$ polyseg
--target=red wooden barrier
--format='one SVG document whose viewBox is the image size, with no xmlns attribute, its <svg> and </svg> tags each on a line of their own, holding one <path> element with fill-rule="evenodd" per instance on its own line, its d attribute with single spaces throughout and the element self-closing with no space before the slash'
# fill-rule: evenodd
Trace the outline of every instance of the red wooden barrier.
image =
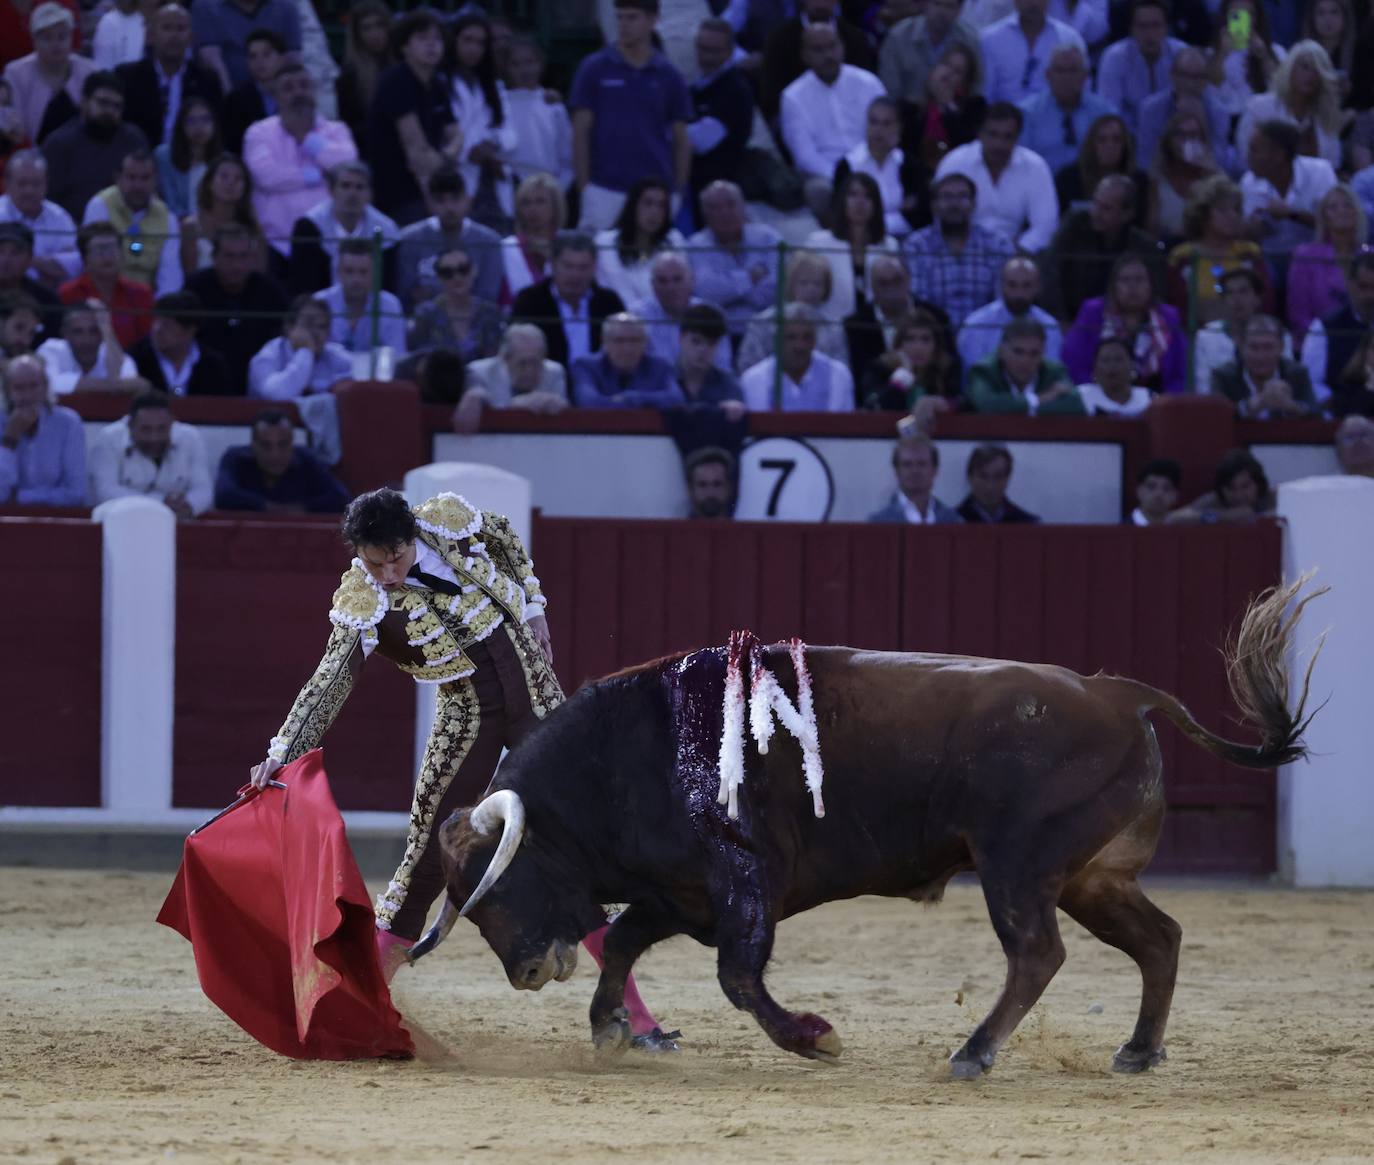
<svg viewBox="0 0 1374 1165">
<path fill-rule="evenodd" d="M 5 613 L 3 642 L 7 665 L 0 669 L 0 702 L 5 729 L 0 734 L 0 804 L 30 806 L 99 806 L 100 800 L 102 613 L 102 542 L 100 526 L 84 520 L 0 518 L 0 542 L 8 568 L 0 572 L 0 607 Z"/>
</svg>

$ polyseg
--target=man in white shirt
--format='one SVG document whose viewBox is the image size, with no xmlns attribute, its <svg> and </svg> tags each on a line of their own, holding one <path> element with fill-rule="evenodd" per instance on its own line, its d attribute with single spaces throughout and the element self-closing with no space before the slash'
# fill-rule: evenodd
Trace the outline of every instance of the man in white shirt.
<svg viewBox="0 0 1374 1165">
<path fill-rule="evenodd" d="M 1324 159 L 1299 155 L 1300 132 L 1296 126 L 1280 119 L 1260 122 L 1249 142 L 1249 170 L 1241 177 L 1240 186 L 1248 235 L 1259 242 L 1266 255 L 1285 259 L 1295 247 L 1313 239 L 1318 204 L 1338 180 L 1330 163 Z"/>
<path fill-rule="evenodd" d="M 1040 321 L 1046 332 L 1044 357 L 1059 361 L 1062 347 L 1062 336 L 1058 323 L 1051 314 L 1038 307 L 1035 302 L 1041 292 L 1041 277 L 1036 263 L 1026 255 L 1009 258 L 1003 266 L 998 297 L 968 315 L 958 333 L 956 346 L 966 369 L 998 349 L 1005 326 L 1015 319 L 1031 318 Z"/>
<path fill-rule="evenodd" d="M 802 33 L 802 59 L 809 70 L 782 90 L 780 118 L 783 139 L 801 176 L 808 205 L 821 222 L 828 217 L 832 196 L 832 181 L 837 162 L 864 139 L 866 115 L 872 100 L 885 94 L 881 81 L 872 73 L 844 63 L 844 47 L 836 27 L 829 24 L 811 24 Z"/>
<path fill-rule="evenodd" d="M 1016 103 L 1031 96 L 1046 86 L 1045 72 L 1052 52 L 1059 44 L 1075 44 L 1087 57 L 1087 48 L 1078 32 L 1070 26 L 1047 15 L 1048 0 L 1015 0 L 1015 13 L 986 27 L 980 37 L 985 74 L 984 92 L 990 104 L 1002 101 Z"/>
<path fill-rule="evenodd" d="M 144 56 L 146 27 L 143 9 L 149 6 L 139 0 L 115 0 L 114 5 L 101 16 L 96 26 L 92 44 L 92 58 L 99 69 L 112 71 L 120 64 L 136 62 Z"/>
<path fill-rule="evenodd" d="M 28 275 L 54 291 L 61 283 L 79 276 L 82 266 L 76 243 L 76 226 L 70 215 L 55 203 L 47 199 L 48 162 L 41 152 L 32 149 L 18 151 L 10 157 L 5 167 L 5 193 L 0 198 L 0 221 L 21 223 L 31 231 L 34 239 L 33 258 Z"/>
<path fill-rule="evenodd" d="M 775 390 L 777 357 L 769 357 L 746 371 L 740 379 L 746 406 L 751 411 L 850 412 L 855 408 L 853 376 L 844 364 L 815 350 L 819 314 L 809 305 L 793 302 L 784 309 L 782 343 L 780 397 Z"/>
<path fill-rule="evenodd" d="M 898 485 L 886 507 L 869 516 L 869 522 L 925 524 L 961 524 L 963 520 L 955 510 L 935 497 L 932 492 L 939 465 L 938 449 L 928 436 L 920 435 L 902 439 L 893 449 L 892 464 Z"/>
<path fill-rule="evenodd" d="M 131 402 L 129 416 L 106 427 L 94 441 L 88 457 L 92 505 L 121 496 L 146 496 L 162 500 L 181 519 L 194 517 L 209 509 L 213 500 L 213 481 L 202 439 L 192 426 L 173 421 L 167 394 L 146 391 Z"/>
<path fill-rule="evenodd" d="M 1000 101 L 989 107 L 977 140 L 949 151 L 937 167 L 936 181 L 950 173 L 964 174 L 975 184 L 977 194 L 972 223 L 1013 240 L 1021 250 L 1033 254 L 1048 245 L 1059 222 L 1059 208 L 1052 175 L 1045 160 L 1032 151 L 1016 144 L 1023 128 L 1023 115 L 1015 105 Z"/>
<path fill-rule="evenodd" d="M 912 228 L 903 211 L 914 209 L 916 202 L 915 194 L 908 195 L 907 188 L 910 178 L 905 174 L 906 162 L 904 151 L 898 145 L 901 134 L 900 107 L 894 98 L 884 95 L 873 100 L 868 107 L 864 142 L 850 150 L 837 166 L 833 186 L 838 190 L 849 173 L 863 173 L 872 177 L 877 184 L 882 198 L 885 226 L 888 233 L 901 239 L 911 232 Z"/>
<path fill-rule="evenodd" d="M 38 347 L 36 354 L 45 364 L 52 393 L 61 396 L 76 391 L 132 391 L 140 384 L 134 362 L 123 350 L 113 329 L 108 308 L 97 299 L 67 307 L 63 317 L 61 338 L 49 339 Z"/>
</svg>

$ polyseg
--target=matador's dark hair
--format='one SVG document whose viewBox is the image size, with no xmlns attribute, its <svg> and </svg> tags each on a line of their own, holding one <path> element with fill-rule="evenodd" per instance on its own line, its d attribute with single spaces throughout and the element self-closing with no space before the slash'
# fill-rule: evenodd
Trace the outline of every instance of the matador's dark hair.
<svg viewBox="0 0 1374 1165">
<path fill-rule="evenodd" d="M 413 512 L 402 494 L 390 488 L 381 488 L 359 495 L 349 504 L 343 517 L 342 534 L 345 541 L 356 547 L 366 545 L 390 548 L 401 546 L 415 540 L 417 527 Z"/>
</svg>

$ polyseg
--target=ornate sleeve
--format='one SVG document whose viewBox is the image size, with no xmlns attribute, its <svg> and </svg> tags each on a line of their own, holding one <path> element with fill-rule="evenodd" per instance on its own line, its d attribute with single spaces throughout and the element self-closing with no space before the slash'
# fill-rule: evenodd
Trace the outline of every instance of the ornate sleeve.
<svg viewBox="0 0 1374 1165">
<path fill-rule="evenodd" d="M 492 551 L 498 553 L 507 572 L 523 589 L 525 601 L 524 620 L 545 614 L 546 602 L 539 578 L 535 575 L 532 561 L 526 549 L 507 518 L 502 515 L 484 512 L 481 536 Z"/>
<path fill-rule="evenodd" d="M 362 645 L 363 632 L 349 627 L 335 626 L 328 641 L 324 655 L 314 673 L 300 691 L 285 721 L 270 743 L 268 756 L 284 764 L 291 762 L 317 746 L 347 699 L 365 657 Z"/>
</svg>

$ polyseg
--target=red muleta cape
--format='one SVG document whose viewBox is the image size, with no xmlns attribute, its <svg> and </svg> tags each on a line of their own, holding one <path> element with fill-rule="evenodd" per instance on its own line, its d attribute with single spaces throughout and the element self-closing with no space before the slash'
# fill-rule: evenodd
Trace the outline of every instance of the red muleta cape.
<svg viewBox="0 0 1374 1165">
<path fill-rule="evenodd" d="M 255 1039 L 280 1054 L 301 1059 L 347 1059 L 412 1056 L 415 1046 L 391 1000 L 378 960 L 372 905 L 351 850 L 317 748 L 274 775 L 287 787 L 253 794 L 186 840 L 182 865 L 156 921 L 179 932 L 192 943 L 199 980 L 206 996 Z"/>
</svg>

